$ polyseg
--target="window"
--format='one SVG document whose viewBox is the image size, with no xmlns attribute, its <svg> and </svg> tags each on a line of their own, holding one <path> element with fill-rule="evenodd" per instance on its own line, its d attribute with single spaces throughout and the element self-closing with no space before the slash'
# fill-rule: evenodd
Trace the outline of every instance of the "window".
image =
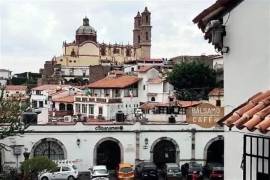
<svg viewBox="0 0 270 180">
<path fill-rule="evenodd" d="M 151 100 L 152 101 L 154 102 L 155 101 L 155 97 L 152 97 Z"/>
<path fill-rule="evenodd" d="M 134 72 L 134 67 L 133 68 L 132 66 L 131 71 Z"/>
<path fill-rule="evenodd" d="M 37 90 L 36 93 L 36 95 L 41 95 L 41 91 L 39 90 Z"/>
<path fill-rule="evenodd" d="M 140 43 L 140 36 L 138 36 L 138 43 Z"/>
<path fill-rule="evenodd" d="M 47 156 L 49 159 L 54 160 L 60 160 L 65 159 L 64 154 L 63 148 L 62 147 L 58 142 L 53 140 L 43 139 L 34 149 L 33 155 L 36 156 Z"/>
<path fill-rule="evenodd" d="M 109 96 L 110 94 L 110 89 L 104 89 L 104 94 L 105 96 Z"/>
<path fill-rule="evenodd" d="M 115 97 L 120 97 L 120 90 L 119 89 L 115 89 Z"/>
<path fill-rule="evenodd" d="M 94 113 L 94 106 L 93 105 L 89 105 L 89 114 L 93 115 Z"/>
<path fill-rule="evenodd" d="M 114 54 L 119 54 L 120 52 L 121 51 L 117 48 L 114 48 L 113 51 Z"/>
<path fill-rule="evenodd" d="M 59 110 L 61 111 L 65 111 L 66 107 L 64 103 L 60 103 L 59 106 Z"/>
<path fill-rule="evenodd" d="M 146 23 L 150 22 L 149 21 L 149 16 L 144 17 L 146 18 Z"/>
<path fill-rule="evenodd" d="M 86 114 L 87 112 L 87 105 L 86 104 L 82 104 L 82 113 Z"/>
<path fill-rule="evenodd" d="M 97 114 L 102 115 L 103 113 L 103 107 L 99 107 L 99 112 L 98 110 L 99 113 Z"/>
<path fill-rule="evenodd" d="M 102 46 L 100 50 L 100 52 L 101 56 L 105 56 L 106 55 L 106 51 L 105 46 Z"/>
<path fill-rule="evenodd" d="M 61 63 L 63 60 L 64 59 L 60 59 Z"/>
<path fill-rule="evenodd" d="M 75 109 L 76 113 L 80 113 L 81 110 L 79 109 L 81 108 L 80 104 L 76 104 L 75 107 Z"/>
<path fill-rule="evenodd" d="M 32 101 L 32 106 L 33 108 L 37 108 L 37 101 L 32 100 L 34 101 Z"/>
<path fill-rule="evenodd" d="M 126 56 L 130 57 L 131 55 L 131 51 L 128 47 L 128 49 L 126 49 Z"/>
<path fill-rule="evenodd" d="M 62 169 L 62 171 L 70 171 L 72 170 L 68 167 L 63 166 Z"/>
<path fill-rule="evenodd" d="M 145 85 L 143 85 L 143 90 L 145 90 Z"/>
<path fill-rule="evenodd" d="M 39 101 L 39 107 L 42 108 L 43 108 L 43 101 Z"/>
<path fill-rule="evenodd" d="M 69 63 L 72 63 L 72 60 L 69 60 Z"/>
<path fill-rule="evenodd" d="M 221 100 L 219 99 L 217 100 L 216 101 L 216 106 L 219 106 L 220 108 L 221 104 Z"/>
<path fill-rule="evenodd" d="M 76 60 L 72 61 L 75 63 L 76 63 Z"/>
<path fill-rule="evenodd" d="M 45 105 L 47 105 L 47 100 L 45 100 Z"/>
<path fill-rule="evenodd" d="M 73 50 L 75 49 L 72 49 L 71 54 L 72 57 L 75 57 L 76 55 L 75 51 Z"/>
<path fill-rule="evenodd" d="M 146 40 L 149 40 L 148 33 L 147 31 L 145 35 L 146 35 Z"/>
</svg>

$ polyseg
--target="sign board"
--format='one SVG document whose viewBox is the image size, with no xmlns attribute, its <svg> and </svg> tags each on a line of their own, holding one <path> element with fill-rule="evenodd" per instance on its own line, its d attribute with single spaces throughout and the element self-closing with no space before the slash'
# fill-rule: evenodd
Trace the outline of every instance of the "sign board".
<svg viewBox="0 0 270 180">
<path fill-rule="evenodd" d="M 14 146 L 14 147 L 13 151 L 14 155 L 21 155 L 22 151 L 21 147 L 19 146 Z"/>
<path fill-rule="evenodd" d="M 188 108 L 187 110 L 186 117 L 186 121 L 191 124 L 196 124 L 202 127 L 207 128 L 213 127 L 215 126 L 217 121 L 224 116 L 224 107 L 218 107 L 208 103 L 202 103 L 197 106 Z"/>
<path fill-rule="evenodd" d="M 100 126 L 95 127 L 95 131 L 122 131 L 123 130 L 123 126 L 102 126 L 98 125 Z"/>
</svg>

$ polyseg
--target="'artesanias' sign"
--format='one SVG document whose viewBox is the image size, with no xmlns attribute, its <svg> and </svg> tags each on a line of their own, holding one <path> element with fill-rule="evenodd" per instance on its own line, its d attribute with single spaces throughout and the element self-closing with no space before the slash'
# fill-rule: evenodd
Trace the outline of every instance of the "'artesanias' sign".
<svg viewBox="0 0 270 180">
<path fill-rule="evenodd" d="M 197 106 L 188 108 L 187 110 L 186 119 L 187 117 L 187 122 L 191 124 L 196 124 L 200 126 L 205 128 L 209 128 L 215 126 L 217 121 L 224 116 L 224 108 L 222 107 L 218 107 L 211 104 L 206 103 L 202 103 Z"/>
</svg>

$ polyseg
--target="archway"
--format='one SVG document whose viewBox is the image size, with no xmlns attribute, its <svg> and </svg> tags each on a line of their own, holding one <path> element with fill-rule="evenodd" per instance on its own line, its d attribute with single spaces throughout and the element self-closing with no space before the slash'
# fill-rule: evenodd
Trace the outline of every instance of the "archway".
<svg viewBox="0 0 270 180">
<path fill-rule="evenodd" d="M 172 139 L 167 137 L 157 139 L 152 145 L 151 150 L 151 160 L 159 167 L 160 167 L 166 163 L 178 163 L 179 161 L 179 148 L 176 142 Z"/>
<path fill-rule="evenodd" d="M 210 164 L 221 165 L 223 166 L 224 162 L 224 140 L 223 136 L 217 136 L 217 137 L 210 140 L 207 144 L 204 151 L 205 158 L 206 164 Z"/>
<path fill-rule="evenodd" d="M 99 165 L 106 165 L 109 170 L 116 169 L 119 163 L 123 161 L 123 148 L 121 144 L 117 139 L 111 138 L 104 138 L 97 143 L 94 150 L 94 164 Z"/>
<path fill-rule="evenodd" d="M 31 151 L 31 154 L 34 156 L 47 156 L 49 159 L 54 160 L 62 160 L 66 159 L 66 150 L 64 146 L 59 140 L 52 138 L 44 138 L 37 142 L 33 147 Z"/>
</svg>

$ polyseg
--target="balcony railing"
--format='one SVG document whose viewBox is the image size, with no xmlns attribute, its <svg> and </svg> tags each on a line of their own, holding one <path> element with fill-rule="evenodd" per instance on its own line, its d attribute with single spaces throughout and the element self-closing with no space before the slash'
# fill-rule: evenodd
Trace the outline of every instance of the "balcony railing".
<svg viewBox="0 0 270 180">
<path fill-rule="evenodd" d="M 76 102 L 89 102 L 104 103 L 122 103 L 122 98 L 118 98 L 104 97 L 84 97 L 86 96 L 80 97 L 78 95 L 75 99 Z"/>
</svg>

